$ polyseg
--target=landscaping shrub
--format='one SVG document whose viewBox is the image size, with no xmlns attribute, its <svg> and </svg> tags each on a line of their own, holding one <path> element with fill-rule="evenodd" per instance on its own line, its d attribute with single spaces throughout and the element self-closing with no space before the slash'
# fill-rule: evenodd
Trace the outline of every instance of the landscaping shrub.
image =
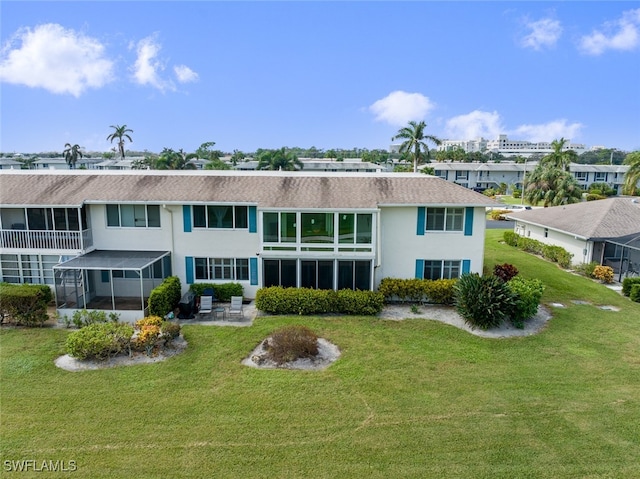
<svg viewBox="0 0 640 479">
<path fill-rule="evenodd" d="M 497 277 L 506 282 L 509 281 L 516 276 L 519 272 L 517 268 L 513 265 L 508 263 L 502 264 L 495 264 L 493 271 L 493 275 Z"/>
<path fill-rule="evenodd" d="M 455 295 L 455 285 L 458 279 L 442 279 L 438 280 L 422 280 L 425 287 L 425 292 L 426 298 L 429 303 L 438 304 L 450 305 L 454 303 Z"/>
<path fill-rule="evenodd" d="M 631 287 L 629 296 L 632 301 L 640 303 L 640 284 L 633 284 Z"/>
<path fill-rule="evenodd" d="M 413 302 L 420 302 L 424 301 L 436 304 L 453 304 L 455 279 L 428 280 L 420 279 L 411 279 L 383 278 L 378 288 L 378 292 L 382 294 L 387 302 L 397 301 L 404 302 L 408 301 Z"/>
<path fill-rule="evenodd" d="M 239 283 L 224 283 L 220 284 L 206 283 L 194 283 L 190 285 L 190 291 L 194 293 L 197 296 L 202 296 L 205 289 L 213 289 L 215 298 L 219 301 L 228 302 L 230 301 L 232 296 L 243 296 L 243 286 Z"/>
<path fill-rule="evenodd" d="M 153 324 L 145 324 L 140 327 L 137 335 L 133 342 L 133 347 L 137 350 L 145 351 L 147 356 L 151 356 L 158 340 L 160 336 L 161 330 L 160 326 Z"/>
<path fill-rule="evenodd" d="M 316 334 L 306 326 L 300 325 L 289 325 L 276 330 L 264 344 L 267 353 L 267 357 L 279 365 L 301 358 L 306 358 L 318 355 L 318 338 Z"/>
<path fill-rule="evenodd" d="M 164 321 L 162 317 L 156 316 L 148 316 L 135 322 L 136 329 L 141 329 L 146 326 L 154 326 L 161 327 Z"/>
<path fill-rule="evenodd" d="M 511 210 L 503 210 L 505 209 L 495 210 L 495 209 L 491 211 L 489 215 L 491 220 L 504 220 L 506 219 L 504 215 L 508 214 L 512 212 Z"/>
<path fill-rule="evenodd" d="M 18 284 L 0 283 L 0 323 L 4 322 L 6 318 L 12 318 L 15 323 L 19 325 L 30 326 L 40 326 L 49 319 L 47 313 L 47 305 L 51 299 L 51 289 L 46 285 Z"/>
<path fill-rule="evenodd" d="M 542 256 L 546 259 L 557 263 L 563 268 L 569 268 L 571 265 L 571 259 L 573 255 L 560 246 L 550 245 L 541 242 L 537 240 L 520 236 L 512 232 L 505 232 L 503 236 L 505 243 L 511 246 L 514 246 L 526 252 Z"/>
<path fill-rule="evenodd" d="M 519 235 L 512 231 L 505 231 L 503 235 L 504 242 L 508 245 L 511 246 L 515 247 L 518 245 L 518 241 L 520 237 Z"/>
<path fill-rule="evenodd" d="M 178 305 L 182 295 L 180 279 L 176 276 L 172 276 L 163 280 L 162 283 L 151 291 L 148 302 L 149 310 L 150 315 L 164 317 L 169 313 L 174 311 Z"/>
<path fill-rule="evenodd" d="M 592 278 L 593 276 L 593 272 L 596 266 L 600 265 L 599 264 L 598 262 L 593 261 L 589 263 L 582 263 L 574 266 L 575 271 L 582 275 L 587 276 L 585 277 Z"/>
<path fill-rule="evenodd" d="M 640 277 L 628 277 L 623 279 L 622 284 L 622 292 L 624 296 L 630 296 L 631 290 L 633 286 L 637 284 L 640 285 Z"/>
<path fill-rule="evenodd" d="M 119 314 L 111 312 L 108 315 L 106 311 L 100 310 L 91 310 L 83 309 L 74 311 L 72 315 L 71 320 L 75 327 L 80 328 L 96 323 L 117 322 L 119 318 Z"/>
<path fill-rule="evenodd" d="M 599 265 L 594 268 L 594 270 L 592 274 L 593 278 L 597 279 L 606 284 L 612 283 L 614 279 L 614 270 L 609 266 L 605 266 Z"/>
<path fill-rule="evenodd" d="M 538 308 L 544 289 L 543 283 L 537 279 L 525 279 L 519 276 L 516 276 L 506 283 L 514 298 L 514 305 L 509 315 L 513 325 L 519 328 L 523 328 L 525 320 L 533 316 L 537 313 Z"/>
<path fill-rule="evenodd" d="M 270 314 L 283 315 L 289 315 L 293 314 L 304 315 L 335 313 L 363 315 L 374 315 L 380 312 L 384 304 L 384 298 L 382 294 L 369 291 L 360 291 L 342 290 L 338 292 L 331 290 L 317 290 L 309 288 L 285 288 L 278 286 L 262 288 L 256 292 L 256 309 Z"/>
<path fill-rule="evenodd" d="M 180 324 L 174 322 L 164 321 L 161 326 L 161 336 L 165 342 L 165 346 L 169 346 L 174 339 L 180 335 L 181 328 Z"/>
<path fill-rule="evenodd" d="M 134 332 L 134 328 L 130 324 L 122 323 L 109 322 L 105 323 L 94 323 L 80 329 L 69 334 L 66 340 L 66 351 L 71 356 L 80 359 L 98 359 L 103 360 L 129 350 L 131 338 Z"/>
<path fill-rule="evenodd" d="M 515 306 L 515 299 L 506 283 L 494 276 L 480 276 L 476 273 L 462 274 L 455 286 L 455 303 L 458 313 L 462 316 L 466 323 L 472 327 L 478 327 L 484 330 L 500 325 L 503 321 L 509 317 Z"/>
</svg>

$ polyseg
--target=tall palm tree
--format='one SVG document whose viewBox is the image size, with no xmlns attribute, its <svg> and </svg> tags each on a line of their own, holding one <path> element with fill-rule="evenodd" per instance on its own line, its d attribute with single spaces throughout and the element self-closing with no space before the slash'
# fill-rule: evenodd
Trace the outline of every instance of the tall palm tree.
<svg viewBox="0 0 640 479">
<path fill-rule="evenodd" d="M 132 142 L 131 136 L 127 133 L 133 133 L 134 130 L 128 129 L 126 125 L 118 126 L 120 125 L 111 125 L 110 128 L 113 128 L 115 131 L 110 134 L 107 138 L 112 144 L 115 139 L 118 139 L 117 146 L 120 156 L 120 160 L 124 160 L 125 156 L 125 149 L 124 147 L 126 138 L 130 142 Z"/>
<path fill-rule="evenodd" d="M 629 168 L 625 174 L 624 179 L 623 192 L 624 194 L 633 195 L 640 193 L 640 189 L 638 188 L 638 184 L 640 181 L 640 151 L 636 151 L 628 154 L 625 158 L 623 164 L 629 165 Z"/>
<path fill-rule="evenodd" d="M 392 136 L 392 141 L 399 139 L 405 140 L 401 145 L 399 151 L 401 153 L 407 152 L 411 153 L 413 164 L 413 172 L 417 172 L 418 166 L 425 158 L 429 159 L 429 151 L 427 141 L 431 141 L 436 145 L 441 145 L 441 140 L 433 135 L 425 135 L 424 131 L 427 125 L 424 121 L 416 122 L 410 120 L 408 126 L 401 128 L 393 138 Z"/>
<path fill-rule="evenodd" d="M 526 177 L 524 187 L 524 197 L 530 204 L 535 205 L 542 201 L 545 207 L 551 206 L 555 206 L 580 202 L 582 198 L 582 189 L 573 176 L 569 172 L 556 167 L 540 164 Z"/>
<path fill-rule="evenodd" d="M 577 160 L 577 154 L 572 150 L 563 151 L 566 144 L 569 141 L 561 137 L 559 140 L 552 140 L 551 145 L 553 152 L 547 155 L 541 159 L 540 163 L 549 166 L 562 169 L 564 171 L 569 171 L 569 165 Z"/>
<path fill-rule="evenodd" d="M 70 143 L 66 143 L 64 152 L 63 150 L 63 155 L 67 163 L 71 169 L 75 168 L 78 158 L 82 158 L 83 154 L 81 148 L 78 144 L 71 145 Z"/>
</svg>

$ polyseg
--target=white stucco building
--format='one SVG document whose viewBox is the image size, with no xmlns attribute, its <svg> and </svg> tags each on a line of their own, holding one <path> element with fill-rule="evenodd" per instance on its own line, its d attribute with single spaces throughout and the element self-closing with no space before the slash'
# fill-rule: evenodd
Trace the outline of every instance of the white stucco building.
<svg viewBox="0 0 640 479">
<path fill-rule="evenodd" d="M 237 282 L 243 286 L 245 298 L 253 298 L 260 287 L 273 285 L 298 286 L 325 289 L 375 289 L 383 277 L 455 278 L 464 272 L 482 273 L 484 254 L 485 207 L 496 205 L 491 199 L 442 179 L 422 174 L 189 171 L 29 171 L 12 170 L 0 172 L 0 272 L 2 281 L 40 283 L 55 285 L 57 308 L 64 315 L 82 307 L 117 311 L 125 321 L 139 319 L 144 313 L 149 292 L 167 276 L 179 276 L 185 293 L 192 282 Z"/>
</svg>

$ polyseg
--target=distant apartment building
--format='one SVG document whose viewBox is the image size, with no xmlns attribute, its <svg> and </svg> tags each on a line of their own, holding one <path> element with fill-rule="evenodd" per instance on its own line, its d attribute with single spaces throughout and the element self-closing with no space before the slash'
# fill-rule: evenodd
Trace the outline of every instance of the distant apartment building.
<svg viewBox="0 0 640 479">
<path fill-rule="evenodd" d="M 516 156 L 529 157 L 533 155 L 545 155 L 552 152 L 553 150 L 550 142 L 537 142 L 537 143 L 521 140 L 510 140 L 507 135 L 501 134 L 497 139 L 489 140 L 481 137 L 471 140 L 443 140 L 441 145 L 436 148 L 440 151 L 445 151 L 457 148 L 461 148 L 466 152 L 488 152 L 499 153 L 505 156 Z M 573 150 L 579 155 L 588 150 L 584 144 L 572 143 L 568 142 L 563 149 L 564 151 L 569 150 Z"/>
</svg>

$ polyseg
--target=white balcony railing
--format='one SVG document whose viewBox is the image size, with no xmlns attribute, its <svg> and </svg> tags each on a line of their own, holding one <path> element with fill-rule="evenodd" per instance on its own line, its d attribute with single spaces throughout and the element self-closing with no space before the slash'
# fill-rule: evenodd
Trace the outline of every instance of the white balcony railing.
<svg viewBox="0 0 640 479">
<path fill-rule="evenodd" d="M 0 232 L 0 247 L 7 249 L 28 249 L 61 250 L 83 250 L 93 245 L 91 230 L 77 231 L 34 231 L 7 229 L 2 229 Z"/>
</svg>

